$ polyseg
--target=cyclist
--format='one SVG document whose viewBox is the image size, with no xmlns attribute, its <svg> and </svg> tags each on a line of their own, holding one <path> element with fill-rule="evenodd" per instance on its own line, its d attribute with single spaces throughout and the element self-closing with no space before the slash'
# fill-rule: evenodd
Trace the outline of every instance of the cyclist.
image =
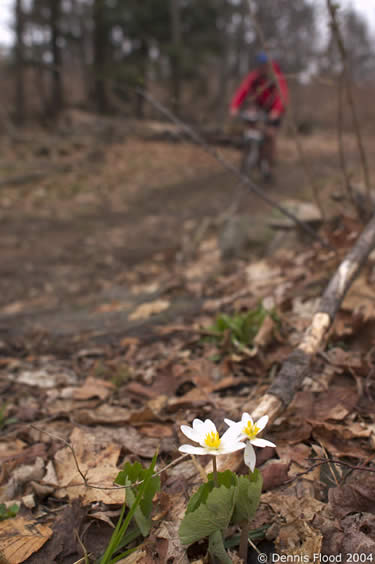
<svg viewBox="0 0 375 564">
<path fill-rule="evenodd" d="M 233 117 L 238 114 L 240 108 L 245 101 L 248 109 L 258 109 L 267 113 L 267 122 L 265 132 L 265 141 L 262 150 L 262 158 L 260 162 L 264 159 L 268 162 L 271 167 L 274 165 L 276 154 L 276 135 L 287 106 L 288 100 L 288 88 L 286 80 L 277 62 L 269 59 L 268 55 L 262 51 L 256 54 L 256 67 L 244 80 L 236 92 L 230 104 L 230 113 Z"/>
</svg>

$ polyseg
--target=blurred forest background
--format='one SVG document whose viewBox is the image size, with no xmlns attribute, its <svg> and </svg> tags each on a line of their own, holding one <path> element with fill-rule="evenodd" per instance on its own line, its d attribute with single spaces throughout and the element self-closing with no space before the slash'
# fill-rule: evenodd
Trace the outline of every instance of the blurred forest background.
<svg viewBox="0 0 375 564">
<path fill-rule="evenodd" d="M 249 0 L 14 0 L 12 22 L 15 44 L 2 50 L 0 70 L 2 119 L 10 118 L 19 125 L 28 120 L 49 120 L 59 115 L 64 108 L 76 107 L 104 114 L 120 114 L 125 116 L 152 117 L 152 111 L 136 91 L 139 87 L 152 93 L 179 114 L 196 123 L 206 118 L 220 123 L 226 115 L 228 102 L 235 87 L 252 65 L 255 52 L 261 47 L 249 14 Z M 332 83 L 342 68 L 323 4 L 306 0 L 256 0 L 254 4 L 258 21 L 267 39 L 267 47 L 289 77 L 295 109 L 300 119 L 313 119 L 321 125 L 332 125 L 335 120 L 336 95 Z M 364 16 L 350 6 L 340 12 L 341 27 L 348 55 L 348 62 L 359 100 L 363 118 L 367 120 L 373 106 L 369 102 L 368 83 L 375 80 L 375 40 Z"/>
</svg>

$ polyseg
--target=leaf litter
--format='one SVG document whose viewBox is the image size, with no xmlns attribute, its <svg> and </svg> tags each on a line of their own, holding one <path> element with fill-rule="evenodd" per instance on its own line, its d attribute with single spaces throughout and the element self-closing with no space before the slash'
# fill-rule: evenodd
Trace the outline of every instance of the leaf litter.
<svg viewBox="0 0 375 564">
<path fill-rule="evenodd" d="M 126 495 L 124 489 L 116 489 L 113 482 L 126 461 L 149 462 L 158 448 L 159 454 L 158 470 L 178 457 L 179 425 L 189 424 L 196 415 L 218 421 L 225 416 L 237 419 L 243 404 L 249 400 L 254 407 L 266 391 L 281 364 L 300 341 L 327 280 L 350 245 L 350 236 L 339 236 L 338 257 L 318 247 L 295 246 L 252 261 L 236 260 L 229 269 L 220 267 L 218 245 L 211 233 L 207 241 L 197 245 L 195 252 L 170 265 L 169 282 L 157 261 L 136 271 L 131 293 L 150 296 L 133 309 L 129 320 L 154 323 L 151 340 L 122 333 L 108 345 L 98 346 L 77 334 L 76 344 L 64 352 L 46 355 L 38 340 L 6 346 L 0 364 L 2 397 L 6 398 L 6 414 L 0 422 L 0 503 L 20 505 L 18 515 L 0 522 L 0 553 L 11 562 L 75 562 L 84 556 L 82 546 L 96 558 L 103 552 Z M 325 349 L 317 356 L 292 404 L 274 423 L 268 437 L 277 444 L 277 449 L 264 449 L 258 460 L 265 480 L 261 507 L 252 524 L 253 529 L 264 527 L 263 537 L 257 540 L 259 547 L 268 541 L 280 554 L 333 555 L 352 550 L 370 554 L 375 544 L 375 474 L 362 469 L 373 469 L 375 442 L 373 322 L 373 279 L 375 260 L 371 257 L 340 309 Z M 163 498 L 155 500 L 154 527 L 140 548 L 123 562 L 189 562 L 189 558 L 176 539 L 178 524 L 184 512 L 186 496 L 196 487 L 201 467 L 187 459 L 161 474 Z M 199 313 L 160 323 L 158 315 L 171 310 L 176 295 L 183 290 L 190 298 L 200 299 Z M 98 313 L 121 314 L 125 300 L 105 300 L 94 308 Z M 253 327 L 250 312 L 274 311 L 278 316 L 262 315 Z"/>
</svg>

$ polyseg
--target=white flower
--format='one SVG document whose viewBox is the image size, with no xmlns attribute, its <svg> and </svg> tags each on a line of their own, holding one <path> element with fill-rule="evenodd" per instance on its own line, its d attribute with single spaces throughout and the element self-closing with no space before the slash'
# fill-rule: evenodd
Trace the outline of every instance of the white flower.
<svg viewBox="0 0 375 564">
<path fill-rule="evenodd" d="M 257 446 L 262 448 L 268 446 L 273 447 L 277 446 L 270 441 L 256 437 L 264 429 L 267 424 L 269 419 L 268 416 L 263 416 L 255 423 L 250 415 L 245 412 L 242 416 L 241 421 L 235 422 L 225 418 L 225 422 L 229 425 L 229 430 L 233 428 L 233 432 L 237 431 L 237 437 L 241 440 L 246 440 L 246 445 L 244 455 L 244 462 L 251 470 L 253 473 L 256 463 L 256 455 L 253 446 Z"/>
<path fill-rule="evenodd" d="M 186 444 L 180 446 L 178 451 L 190 454 L 203 455 L 217 455 L 228 454 L 236 451 L 245 448 L 245 444 L 239 439 L 239 434 L 237 428 L 230 428 L 220 437 L 215 425 L 211 420 L 207 419 L 204 422 L 199 419 L 194 419 L 192 426 L 182 425 L 181 432 L 191 440 L 200 444 L 201 446 L 194 446 Z"/>
</svg>

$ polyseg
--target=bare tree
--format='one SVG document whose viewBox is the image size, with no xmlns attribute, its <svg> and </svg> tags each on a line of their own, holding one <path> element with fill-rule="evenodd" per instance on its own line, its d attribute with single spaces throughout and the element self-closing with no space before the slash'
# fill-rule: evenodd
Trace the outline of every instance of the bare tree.
<svg viewBox="0 0 375 564">
<path fill-rule="evenodd" d="M 51 44 L 52 64 L 53 62 L 52 73 L 52 93 L 50 105 L 51 114 L 55 116 L 59 113 L 63 105 L 62 65 L 62 59 L 60 30 L 61 10 L 62 7 L 61 0 L 50 0 L 50 22 Z"/>
<path fill-rule="evenodd" d="M 17 124 L 21 124 L 24 122 L 26 113 L 25 100 L 25 84 L 24 80 L 25 60 L 25 48 L 24 44 L 25 22 L 25 18 L 23 0 L 16 0 L 15 7 L 15 30 L 16 34 L 15 53 L 15 99 L 16 109 L 15 116 Z"/>
<path fill-rule="evenodd" d="M 106 0 L 94 0 L 93 7 L 93 21 L 94 25 L 93 40 L 93 45 L 94 59 L 93 63 L 94 71 L 94 95 L 96 107 L 99 113 L 104 113 L 108 112 L 109 106 L 107 87 L 105 77 L 106 65 L 108 57 L 108 52 L 110 37 L 110 30 L 107 19 L 106 4 Z"/>
<path fill-rule="evenodd" d="M 172 44 L 171 55 L 172 87 L 173 106 L 175 112 L 179 112 L 181 101 L 181 78 L 182 80 L 181 71 L 182 47 L 181 11 L 180 10 L 180 0 L 170 0 L 171 31 Z"/>
</svg>

